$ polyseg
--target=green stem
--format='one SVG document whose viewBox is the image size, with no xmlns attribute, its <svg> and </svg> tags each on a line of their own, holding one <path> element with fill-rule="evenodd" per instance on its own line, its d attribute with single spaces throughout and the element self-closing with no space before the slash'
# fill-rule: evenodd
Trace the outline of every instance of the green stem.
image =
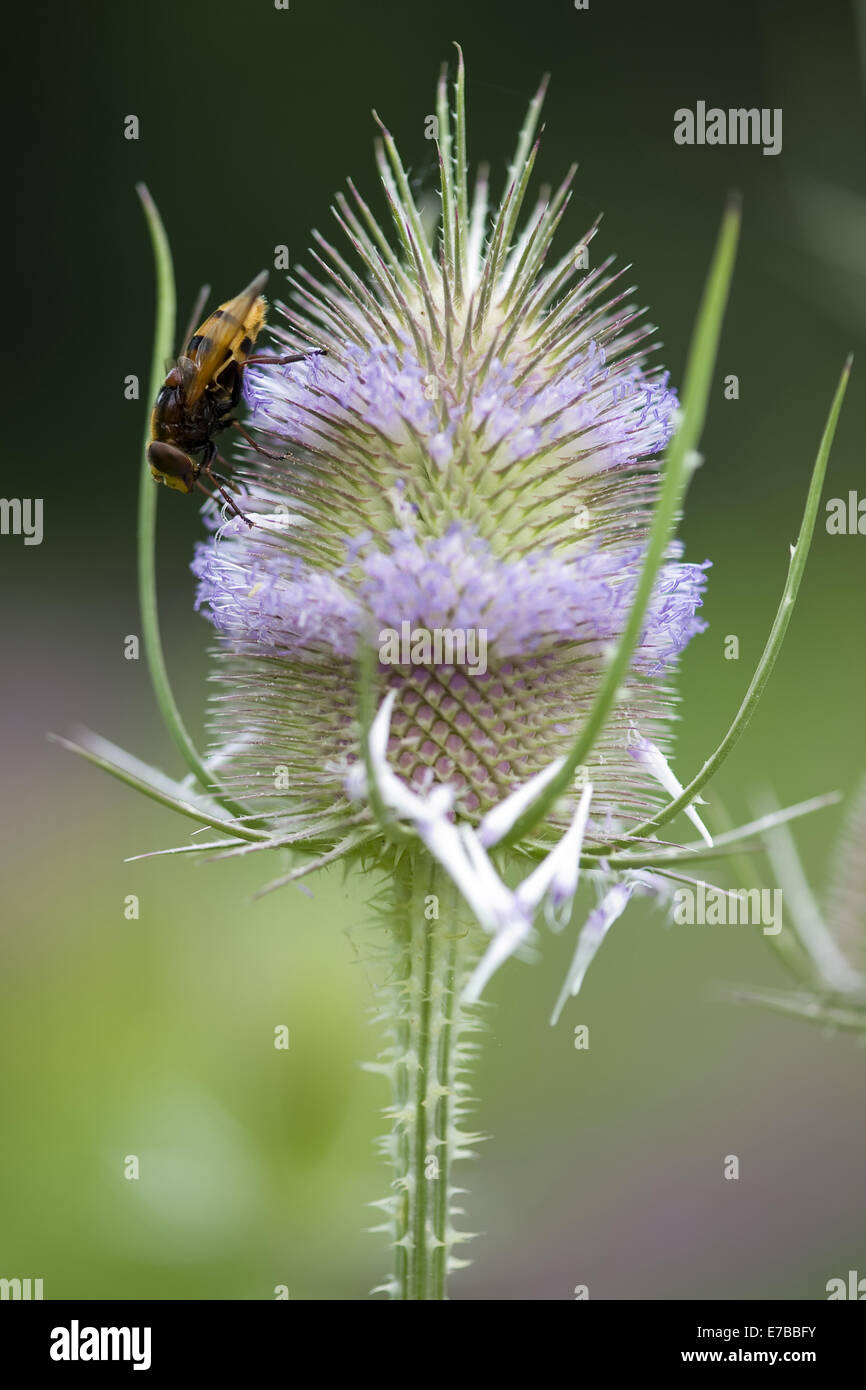
<svg viewBox="0 0 866 1390">
<path fill-rule="evenodd" d="M 155 550 L 157 491 L 145 456 L 140 473 L 138 516 L 138 580 L 144 651 L 156 699 L 166 725 L 185 761 L 203 788 L 209 789 L 211 780 L 189 736 L 173 695 L 163 652 L 158 614 Z M 175 283 L 170 247 L 160 215 L 146 187 L 142 183 L 137 189 L 146 216 L 154 253 L 157 289 L 156 320 L 149 392 L 149 399 L 154 400 L 165 373 L 165 364 L 174 351 L 175 319 Z M 148 419 L 144 442 L 145 451 L 151 436 Z"/>
<path fill-rule="evenodd" d="M 441 1012 L 441 1030 L 438 1041 L 437 1068 L 439 1077 L 449 1076 L 450 1080 L 448 1089 L 436 1097 L 434 1124 L 435 1133 L 444 1147 L 447 1174 L 450 1179 L 450 1168 L 453 1157 L 452 1128 L 456 1079 L 455 1045 L 458 1035 L 457 1018 L 458 992 L 463 982 L 458 978 L 459 970 L 461 938 L 455 934 L 450 936 L 444 948 L 444 993 Z M 431 1298 L 437 1300 L 446 1299 L 448 1264 L 450 1210 L 450 1189 L 446 1181 L 438 1185 L 432 1219 L 437 1243 L 433 1251 L 431 1265 Z"/>
<path fill-rule="evenodd" d="M 389 1045 L 378 1068 L 390 1076 L 393 1085 L 392 1130 L 384 1145 L 393 1163 L 392 1195 L 379 1204 L 388 1213 L 395 1254 L 393 1278 L 385 1287 L 394 1300 L 439 1301 L 447 1299 L 447 1274 L 462 1263 L 452 1256 L 453 1245 L 470 1237 L 453 1229 L 451 1171 L 453 1160 L 470 1155 L 466 1146 L 478 1138 L 458 1128 L 464 1112 L 462 1073 L 470 1056 L 465 1034 L 479 1025 L 473 1011 L 461 1006 L 460 996 L 476 953 L 474 931 L 458 913 L 458 895 L 432 860 L 424 853 L 403 855 L 395 870 L 392 931 L 392 970 L 383 990 L 382 1020 L 389 1025 Z"/>
<path fill-rule="evenodd" d="M 262 824 L 250 818 L 246 809 L 225 792 L 198 752 L 188 732 L 174 697 L 163 652 L 158 612 L 156 569 L 156 523 L 158 491 L 144 454 L 140 473 L 137 542 L 138 587 L 144 652 L 158 706 L 168 729 L 185 762 L 200 784 L 229 815 L 245 818 L 255 827 Z M 153 247 L 157 288 L 157 305 L 149 398 L 154 401 L 165 374 L 165 362 L 173 356 L 175 327 L 175 281 L 170 248 L 162 220 L 146 186 L 139 183 L 137 190 L 147 221 Z M 144 450 L 150 439 L 149 419 L 145 431 Z"/>
</svg>

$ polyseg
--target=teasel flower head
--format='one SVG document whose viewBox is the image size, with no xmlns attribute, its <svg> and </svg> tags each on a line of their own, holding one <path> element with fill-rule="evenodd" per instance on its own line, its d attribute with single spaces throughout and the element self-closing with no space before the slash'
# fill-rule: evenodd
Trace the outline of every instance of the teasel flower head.
<svg viewBox="0 0 866 1390">
<path fill-rule="evenodd" d="M 567 253 L 553 256 L 553 241 L 568 208 L 573 169 L 560 187 L 528 202 L 543 86 L 531 104 L 501 196 L 494 205 L 484 169 L 469 192 L 462 61 L 451 116 L 444 74 L 437 97 L 441 218 L 431 231 L 388 130 L 382 126 L 376 152 L 390 231 L 386 231 L 353 184 L 335 202 L 340 245 L 316 233 L 312 269 L 298 270 L 278 342 L 289 351 L 324 350 L 300 363 L 248 368 L 245 387 L 253 425 L 278 459 L 249 455 L 241 468 L 252 529 L 232 519 L 197 551 L 198 603 L 217 629 L 222 690 L 211 705 L 213 735 L 223 754 L 223 775 L 242 800 L 252 799 L 283 838 L 338 850 L 387 848 L 359 781 L 359 670 L 369 658 L 373 708 L 389 698 L 388 767 L 411 793 L 448 787 L 450 821 L 475 827 L 565 753 L 590 708 L 633 599 L 658 486 L 660 458 L 674 427 L 678 399 L 665 372 L 651 364 L 652 331 L 610 258 L 589 267 L 597 223 Z M 561 797 L 538 834 L 551 848 L 577 813 L 584 784 L 594 787 L 585 833 L 587 845 L 652 813 L 663 797 L 674 708 L 671 676 L 681 651 L 697 631 L 706 564 L 687 564 L 675 543 L 662 567 L 628 674 L 613 710 L 571 793 Z M 266 795 L 275 766 L 290 768 L 290 794 Z"/>
</svg>

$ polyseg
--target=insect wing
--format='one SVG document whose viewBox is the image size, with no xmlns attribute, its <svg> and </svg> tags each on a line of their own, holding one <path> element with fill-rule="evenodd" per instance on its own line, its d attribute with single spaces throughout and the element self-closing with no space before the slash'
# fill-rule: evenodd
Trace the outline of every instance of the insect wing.
<svg viewBox="0 0 866 1390">
<path fill-rule="evenodd" d="M 264 301 L 260 298 L 268 273 L 263 271 L 244 291 L 222 305 L 209 316 L 189 341 L 185 355 L 193 361 L 196 367 L 196 375 L 185 392 L 186 404 L 194 404 L 230 359 L 235 358 L 243 362 L 264 322 Z"/>
</svg>

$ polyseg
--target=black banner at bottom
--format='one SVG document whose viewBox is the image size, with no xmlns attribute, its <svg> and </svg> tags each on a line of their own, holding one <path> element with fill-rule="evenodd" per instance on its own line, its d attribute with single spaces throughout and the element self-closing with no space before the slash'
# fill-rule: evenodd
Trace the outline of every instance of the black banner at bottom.
<svg viewBox="0 0 866 1390">
<path fill-rule="evenodd" d="M 291 1374 L 291 1351 L 332 1361 L 341 1344 L 357 1365 L 359 1343 L 331 1337 L 324 1346 L 309 1326 L 308 1313 L 292 1302 L 4 1302 L 0 1307 L 3 1362 L 61 1379 L 70 1375 L 93 1377 L 104 1371 L 154 1376 L 189 1371 L 226 1375 L 272 1364 Z M 640 1369 L 663 1372 L 675 1367 L 727 1366 L 806 1367 L 824 1374 L 858 1362 L 866 1332 L 862 1311 L 841 1302 L 586 1302 L 573 1302 L 567 1320 L 556 1327 L 560 1352 L 574 1359 L 575 1369 L 588 1364 L 611 1372 Z M 475 1321 L 471 1330 L 478 1338 L 476 1355 L 490 1363 L 506 1345 L 485 1334 Z M 420 1325 L 398 1319 L 385 1324 L 391 1352 L 402 1337 L 415 1339 Z M 471 1331 L 459 1321 L 454 1329 L 464 1336 Z M 446 1331 L 448 1323 L 434 1324 L 438 1337 Z M 296 1340 L 311 1331 L 309 1343 Z M 296 1339 L 286 1344 L 289 1331 Z"/>
</svg>

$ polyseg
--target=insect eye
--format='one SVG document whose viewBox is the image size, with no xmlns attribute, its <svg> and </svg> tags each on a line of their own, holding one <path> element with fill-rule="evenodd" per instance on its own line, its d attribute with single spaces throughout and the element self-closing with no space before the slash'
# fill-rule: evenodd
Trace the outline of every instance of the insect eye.
<svg viewBox="0 0 866 1390">
<path fill-rule="evenodd" d="M 149 446 L 147 452 L 148 462 L 159 472 L 171 477 L 184 478 L 191 476 L 194 471 L 194 466 L 191 459 L 181 450 L 173 446 L 155 440 Z"/>
</svg>

